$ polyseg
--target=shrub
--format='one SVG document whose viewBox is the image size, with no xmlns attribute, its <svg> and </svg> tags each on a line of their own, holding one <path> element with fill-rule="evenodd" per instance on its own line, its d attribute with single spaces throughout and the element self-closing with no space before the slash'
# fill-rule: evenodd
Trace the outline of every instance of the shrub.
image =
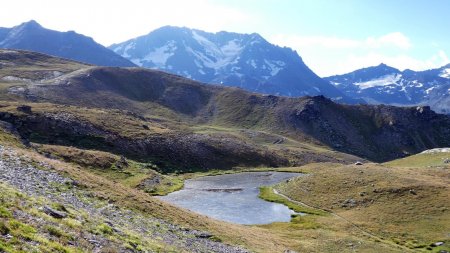
<svg viewBox="0 0 450 253">
<path fill-rule="evenodd" d="M 9 223 L 9 227 L 11 231 L 11 234 L 15 236 L 21 237 L 28 240 L 32 240 L 34 236 L 35 233 L 36 235 L 36 229 L 28 225 L 23 223 L 16 220 L 11 220 Z"/>
<path fill-rule="evenodd" d="M 0 207 L 0 218 L 8 218 L 12 217 L 12 215 L 5 207 L 1 206 Z"/>
<path fill-rule="evenodd" d="M 0 223 L 0 235 L 4 235 L 9 234 L 10 230 L 10 229 L 2 220 Z"/>
<path fill-rule="evenodd" d="M 94 231 L 94 233 L 98 234 L 109 235 L 113 234 L 113 229 L 109 226 L 106 224 L 102 224 L 98 225 Z"/>
<path fill-rule="evenodd" d="M 45 229 L 50 235 L 60 238 L 65 236 L 65 233 L 58 228 L 56 227 L 50 226 L 46 226 Z"/>
</svg>

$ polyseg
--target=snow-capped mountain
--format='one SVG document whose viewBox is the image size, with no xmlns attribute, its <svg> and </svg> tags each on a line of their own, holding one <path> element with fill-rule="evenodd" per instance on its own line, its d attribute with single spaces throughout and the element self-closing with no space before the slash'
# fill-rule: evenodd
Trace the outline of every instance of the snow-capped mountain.
<svg viewBox="0 0 450 253">
<path fill-rule="evenodd" d="M 437 69 L 416 72 L 411 70 L 400 71 L 384 64 L 378 66 L 361 69 L 347 74 L 328 77 L 325 79 L 349 96 L 356 99 L 364 99 L 367 103 L 378 104 L 407 105 L 430 105 L 435 112 L 446 113 L 450 113 L 450 64 Z"/>
<path fill-rule="evenodd" d="M 268 42 L 258 34 L 242 34 L 226 32 L 210 33 L 194 29 L 166 26 L 147 34 L 118 44 L 114 44 L 108 47 L 118 54 L 130 60 L 139 66 L 158 69 L 184 76 L 189 78 L 208 83 L 220 84 L 239 87 L 256 92 L 289 96 L 316 95 L 322 94 L 335 99 L 343 99 L 343 93 L 319 77 L 308 68 L 297 53 L 289 48 L 276 46 Z"/>
<path fill-rule="evenodd" d="M 46 29 L 33 20 L 11 28 L 0 28 L 0 48 L 21 49 L 39 52 L 92 64 L 106 66 L 113 66 L 130 67 L 135 65 L 128 60 L 116 54 L 107 48 L 97 43 L 91 38 L 71 31 L 67 32 L 62 32 Z"/>
</svg>

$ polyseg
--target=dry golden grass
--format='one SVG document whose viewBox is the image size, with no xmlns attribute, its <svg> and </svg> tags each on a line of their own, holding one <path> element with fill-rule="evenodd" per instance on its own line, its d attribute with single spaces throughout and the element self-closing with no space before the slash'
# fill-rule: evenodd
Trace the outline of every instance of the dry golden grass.
<svg viewBox="0 0 450 253">
<path fill-rule="evenodd" d="M 450 170 L 443 168 L 389 168 L 375 164 L 367 164 L 360 166 L 355 165 L 343 166 L 317 164 L 304 167 L 300 170 L 312 172 L 308 176 L 295 179 L 278 187 L 280 191 L 293 199 L 301 201 L 313 206 L 328 210 L 348 220 L 366 231 L 375 235 L 383 240 L 387 240 L 411 248 L 424 248 L 437 241 L 449 241 L 450 215 Z"/>
<path fill-rule="evenodd" d="M 52 155 L 63 160 L 64 161 L 80 165 L 86 168 L 101 169 L 110 169 L 116 162 L 120 160 L 119 156 L 109 153 L 100 151 L 77 149 L 79 148 L 65 146 L 42 144 L 34 144 L 33 142 L 32 147 L 42 154 L 47 154 Z"/>
<path fill-rule="evenodd" d="M 421 153 L 403 158 L 384 163 L 384 165 L 391 167 L 410 167 L 414 168 L 431 167 L 445 167 L 450 168 L 450 163 L 445 163 L 446 159 L 450 161 L 450 152 L 438 152 L 434 153 Z"/>
</svg>

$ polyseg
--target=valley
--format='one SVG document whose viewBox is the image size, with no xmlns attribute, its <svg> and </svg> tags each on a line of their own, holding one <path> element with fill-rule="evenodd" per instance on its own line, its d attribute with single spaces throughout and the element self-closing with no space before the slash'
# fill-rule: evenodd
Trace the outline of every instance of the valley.
<svg viewBox="0 0 450 253">
<path fill-rule="evenodd" d="M 450 146 L 450 116 L 436 113 L 426 106 L 404 108 L 384 105 L 354 105 L 338 104 L 322 96 L 295 98 L 251 93 L 238 88 L 207 85 L 182 77 L 154 70 L 136 68 L 100 67 L 29 51 L 13 50 L 0 50 L 0 138 L 1 144 L 0 251 L 13 252 L 39 251 L 44 252 L 186 252 L 370 252 L 436 252 L 449 250 L 450 207 L 447 200 L 450 193 L 448 153 L 419 153 L 428 149 Z M 182 189 L 185 180 L 209 175 L 240 172 L 263 171 L 294 172 L 307 174 L 260 189 L 260 198 L 281 203 L 293 210 L 307 215 L 293 215 L 290 222 L 277 222 L 261 225 L 239 225 L 216 220 L 170 204 L 155 197 Z M 67 216 L 63 218 L 53 217 L 47 208 Z"/>
</svg>

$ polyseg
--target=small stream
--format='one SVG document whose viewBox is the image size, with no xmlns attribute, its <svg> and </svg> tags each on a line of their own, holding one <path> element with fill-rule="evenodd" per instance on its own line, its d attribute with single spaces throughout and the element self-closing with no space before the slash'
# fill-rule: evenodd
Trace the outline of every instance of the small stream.
<svg viewBox="0 0 450 253">
<path fill-rule="evenodd" d="M 290 178 L 304 175 L 299 173 L 271 172 L 246 172 L 242 173 L 210 176 L 187 180 L 183 189 L 169 194 L 169 195 L 160 197 L 160 199 L 201 214 L 220 220 L 241 224 L 266 224 L 274 222 L 289 222 L 294 212 L 285 206 L 281 204 L 269 202 L 258 198 L 259 190 L 260 186 L 272 185 Z"/>
</svg>

